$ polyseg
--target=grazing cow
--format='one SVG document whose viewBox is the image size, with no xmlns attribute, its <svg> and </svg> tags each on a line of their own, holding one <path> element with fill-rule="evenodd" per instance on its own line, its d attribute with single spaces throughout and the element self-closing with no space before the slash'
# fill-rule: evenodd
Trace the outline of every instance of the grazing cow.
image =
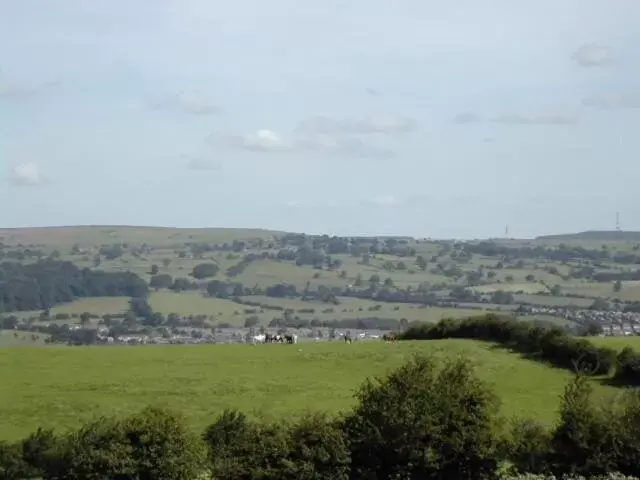
<svg viewBox="0 0 640 480">
<path fill-rule="evenodd" d="M 396 335 L 393 333 L 389 333 L 391 334 L 384 334 L 382 338 L 384 339 L 382 340 L 388 343 L 395 343 L 397 339 Z"/>
</svg>

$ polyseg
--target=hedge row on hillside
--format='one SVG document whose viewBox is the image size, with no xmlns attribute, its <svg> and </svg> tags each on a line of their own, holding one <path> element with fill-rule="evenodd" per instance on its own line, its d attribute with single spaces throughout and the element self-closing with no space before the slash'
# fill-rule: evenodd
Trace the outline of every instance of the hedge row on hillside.
<svg viewBox="0 0 640 480">
<path fill-rule="evenodd" d="M 618 367 L 615 350 L 604 347 L 598 347 L 586 339 L 572 336 L 557 328 L 548 328 L 536 326 L 532 322 L 517 321 L 509 317 L 503 317 L 493 314 L 458 320 L 445 319 L 435 324 L 421 324 L 410 328 L 398 337 L 399 339 L 410 340 L 459 338 L 484 340 L 498 343 L 518 352 L 550 363 L 558 367 L 570 369 L 578 368 L 588 374 L 599 375 L 609 374 L 614 366 Z M 626 371 L 625 375 L 636 375 Z"/>
<path fill-rule="evenodd" d="M 616 378 L 620 383 L 632 386 L 640 386 L 640 354 L 636 352 L 630 347 L 625 347 L 620 353 L 617 358 Z"/>
<path fill-rule="evenodd" d="M 592 404 L 587 377 L 578 375 L 568 384 L 561 401 L 560 418 L 551 430 L 531 420 L 515 421 L 508 429 L 499 416 L 499 400 L 489 386 L 475 375 L 471 361 L 463 358 L 445 361 L 432 357 L 416 357 L 383 379 L 365 382 L 356 394 L 357 403 L 353 409 L 337 419 L 321 415 L 308 415 L 294 421 L 286 418 L 276 422 L 264 422 L 251 419 L 236 410 L 225 411 L 199 436 L 188 428 L 184 419 L 166 410 L 151 408 L 125 418 L 101 418 L 63 436 L 42 428 L 19 443 L 0 443 L 0 480 L 30 479 L 115 479 L 164 480 L 229 479 L 333 480 L 407 478 L 432 479 L 491 480 L 521 472 L 581 475 L 600 475 L 615 471 L 638 476 L 640 465 L 640 394 L 629 389 L 615 402 L 600 406 Z"/>
</svg>

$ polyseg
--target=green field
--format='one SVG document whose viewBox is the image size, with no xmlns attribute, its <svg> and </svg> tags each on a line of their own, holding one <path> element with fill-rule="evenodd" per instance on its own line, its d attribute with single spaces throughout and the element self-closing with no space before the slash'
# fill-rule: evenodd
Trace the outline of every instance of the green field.
<svg viewBox="0 0 640 480">
<path fill-rule="evenodd" d="M 44 340 L 49 336 L 43 334 L 19 331 L 0 330 L 0 347 L 32 346 L 44 345 Z"/>
<path fill-rule="evenodd" d="M 434 353 L 440 356 L 467 355 L 481 377 L 493 386 L 502 399 L 502 411 L 505 416 L 515 415 L 535 418 L 548 424 L 554 421 L 561 393 L 571 374 L 520 357 L 485 343 L 463 340 L 386 343 L 380 342 L 357 342 L 351 345 L 335 342 L 287 345 L 170 346 L 128 347 L 26 348 L 0 349 L 0 439 L 19 439 L 40 426 L 65 430 L 102 414 L 121 414 L 134 412 L 148 405 L 168 406 L 184 413 L 194 428 L 202 429 L 226 407 L 235 407 L 254 415 L 272 419 L 293 416 L 305 411 L 339 412 L 352 407 L 354 390 L 365 378 L 385 374 L 415 353 Z M 617 390 L 593 382 L 598 395 L 614 395 Z"/>
<path fill-rule="evenodd" d="M 282 299 L 256 295 L 243 298 L 248 301 L 270 306 L 277 306 L 293 309 L 300 318 L 308 319 L 331 320 L 339 318 L 356 318 L 375 317 L 400 319 L 405 318 L 410 321 L 436 322 L 443 318 L 461 318 L 481 314 L 485 311 L 477 309 L 428 307 L 403 303 L 399 304 L 344 297 L 339 298 L 340 304 L 336 305 L 313 301 L 304 301 L 297 299 Z M 187 292 L 177 293 L 169 291 L 150 292 L 149 302 L 153 310 L 166 315 L 177 312 L 180 316 L 203 315 L 211 317 L 212 325 L 223 322 L 238 326 L 242 326 L 246 317 L 250 315 L 257 315 L 261 324 L 268 324 L 273 317 L 282 316 L 282 311 L 265 309 L 249 305 L 238 304 L 231 300 L 207 297 L 198 292 Z M 128 308 L 129 297 L 95 297 L 86 299 L 81 299 L 51 308 L 51 314 L 68 314 L 78 316 L 85 312 L 97 315 L 125 313 Z M 39 311 L 20 312 L 21 317 L 31 317 L 39 315 Z M 302 309 L 314 309 L 313 313 L 296 312 Z M 72 323 L 78 323 L 77 317 Z"/>
<path fill-rule="evenodd" d="M 623 348 L 628 346 L 632 348 L 637 351 L 640 351 L 640 336 L 617 336 L 615 337 L 594 337 L 589 340 L 596 344 L 612 348 L 618 350 L 622 350 Z"/>
<path fill-rule="evenodd" d="M 69 247 L 75 244 L 82 246 L 91 246 L 118 243 L 161 245 L 183 244 L 187 242 L 231 242 L 236 239 L 265 238 L 284 233 L 261 229 L 209 228 L 182 228 L 131 226 L 71 226 L 67 227 L 56 227 L 0 229 L 0 241 L 6 245 L 41 245 L 53 247 Z"/>
</svg>

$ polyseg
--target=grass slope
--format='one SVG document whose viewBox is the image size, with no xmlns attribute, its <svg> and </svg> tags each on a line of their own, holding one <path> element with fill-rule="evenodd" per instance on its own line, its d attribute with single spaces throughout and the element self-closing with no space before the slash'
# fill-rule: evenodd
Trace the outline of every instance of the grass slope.
<svg viewBox="0 0 640 480">
<path fill-rule="evenodd" d="M 250 296 L 243 299 L 264 305 L 277 306 L 294 309 L 297 315 L 305 319 L 333 320 L 339 318 L 360 318 L 373 317 L 401 319 L 405 318 L 410 321 L 436 322 L 444 318 L 462 318 L 482 314 L 483 310 L 476 309 L 429 307 L 403 303 L 398 304 L 345 297 L 339 297 L 340 305 L 294 299 L 283 299 L 264 296 Z M 182 316 L 203 315 L 213 317 L 213 323 L 224 322 L 243 327 L 246 316 L 257 315 L 261 324 L 267 325 L 273 317 L 282 317 L 282 312 L 236 303 L 230 300 L 207 297 L 198 292 L 184 292 L 178 293 L 164 290 L 149 293 L 149 302 L 153 310 L 166 315 L 176 313 Z M 52 316 L 60 313 L 80 315 L 85 312 L 98 315 L 125 313 L 129 307 L 129 297 L 94 297 L 80 299 L 51 308 Z M 39 316 L 40 311 L 16 312 L 16 315 L 23 317 Z M 314 313 L 297 312 L 301 309 L 313 309 Z"/>
<path fill-rule="evenodd" d="M 259 229 L 209 228 L 181 228 L 138 226 L 62 226 L 54 227 L 20 228 L 0 229 L 0 242 L 9 245 L 42 245 L 59 247 L 77 244 L 81 246 L 123 243 L 158 245 L 169 245 L 190 242 L 231 242 L 237 239 L 264 238 L 282 234 L 282 232 Z"/>
<path fill-rule="evenodd" d="M 399 342 L 398 344 L 367 342 L 346 345 L 339 342 L 286 345 L 170 346 L 135 347 L 17 348 L 0 350 L 0 440 L 19 439 L 40 426 L 65 430 L 102 414 L 131 413 L 151 404 L 171 407 L 184 413 L 195 428 L 202 429 L 225 408 L 232 407 L 260 416 L 274 419 L 311 410 L 337 413 L 353 406 L 353 391 L 365 378 L 384 374 L 419 352 L 450 356 L 465 353 L 477 368 L 479 376 L 493 385 L 503 402 L 502 410 L 505 415 L 533 417 L 548 423 L 554 420 L 561 393 L 570 375 L 567 371 L 550 368 L 480 342 L 464 340 Z M 597 393 L 612 395 L 617 390 L 594 383 Z"/>
<path fill-rule="evenodd" d="M 31 346 L 36 346 L 45 345 L 44 341 L 49 336 L 43 334 L 19 331 L 18 332 L 11 330 L 0 330 L 0 347 Z"/>
<path fill-rule="evenodd" d="M 618 350 L 621 350 L 627 346 L 632 348 L 637 351 L 640 351 L 640 336 L 616 336 L 614 337 L 594 337 L 589 340 L 595 343 L 600 346 L 604 346 Z"/>
</svg>

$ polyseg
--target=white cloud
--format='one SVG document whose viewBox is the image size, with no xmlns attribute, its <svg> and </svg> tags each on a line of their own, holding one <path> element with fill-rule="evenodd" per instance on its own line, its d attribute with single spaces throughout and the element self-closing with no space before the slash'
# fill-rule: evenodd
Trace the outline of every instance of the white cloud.
<svg viewBox="0 0 640 480">
<path fill-rule="evenodd" d="M 458 124 L 462 124 L 477 123 L 482 121 L 482 119 L 479 115 L 469 112 L 459 114 L 454 117 L 453 121 Z"/>
<path fill-rule="evenodd" d="M 215 133 L 209 136 L 207 140 L 210 145 L 217 148 L 226 148 L 247 150 L 257 152 L 306 152 L 345 155 L 370 158 L 389 158 L 393 153 L 388 149 L 370 145 L 360 138 L 355 136 L 350 136 L 327 128 L 325 132 L 314 132 L 310 128 L 307 132 L 297 128 L 291 135 L 286 136 L 268 129 L 263 129 L 243 135 L 226 135 Z"/>
<path fill-rule="evenodd" d="M 613 51 L 610 47 L 591 43 L 581 46 L 578 50 L 574 52 L 571 58 L 580 65 L 586 67 L 605 66 L 610 65 L 614 60 Z"/>
<path fill-rule="evenodd" d="M 582 104 L 589 107 L 594 107 L 602 109 L 631 108 L 640 108 L 640 95 L 634 95 L 626 93 L 616 93 L 611 92 L 607 93 L 603 93 L 590 96 L 583 99 Z"/>
<path fill-rule="evenodd" d="M 375 134 L 393 134 L 406 133 L 415 130 L 417 126 L 417 122 L 410 118 L 385 115 L 375 115 L 356 120 L 338 120 L 323 116 L 315 116 L 303 121 L 297 126 L 296 131 L 306 134 L 354 134 L 358 135 Z"/>
<path fill-rule="evenodd" d="M 194 171 L 211 171 L 220 170 L 220 165 L 214 161 L 201 157 L 194 157 L 183 155 L 182 157 L 186 162 L 186 169 Z"/>
<path fill-rule="evenodd" d="M 409 118 L 389 116 L 384 115 L 382 116 L 370 116 L 354 122 L 350 121 L 345 122 L 346 129 L 349 133 L 364 134 L 371 134 L 375 133 L 388 134 L 406 133 L 415 130 L 417 126 L 415 120 Z"/>
<path fill-rule="evenodd" d="M 392 156 L 392 152 L 387 149 L 372 146 L 364 142 L 361 138 L 334 133 L 318 133 L 314 134 L 300 134 L 296 139 L 296 144 L 299 149 L 304 150 L 322 153 L 334 153 L 361 157 L 382 158 L 387 158 Z"/>
<path fill-rule="evenodd" d="M 393 206 L 399 203 L 398 199 L 394 196 L 389 194 L 383 194 L 385 195 L 377 196 L 367 200 L 366 203 L 372 204 L 380 206 Z"/>
<path fill-rule="evenodd" d="M 290 134 L 284 135 L 269 129 L 262 129 L 251 133 L 240 135 L 226 135 L 215 133 L 209 136 L 208 143 L 214 147 L 249 150 L 259 152 L 292 151 L 342 155 L 366 158 L 389 158 L 394 154 L 390 149 L 371 145 L 362 138 L 374 134 L 399 134 L 409 132 L 416 128 L 416 122 L 408 118 L 388 116 L 367 116 L 359 120 L 338 120 L 323 116 L 317 116 L 301 121 Z"/>
<path fill-rule="evenodd" d="M 293 149 L 293 145 L 291 141 L 286 139 L 281 135 L 269 129 L 261 129 L 252 133 L 234 137 L 231 137 L 232 142 L 236 142 L 236 145 L 248 150 L 268 152 L 275 151 L 288 151 Z"/>
<path fill-rule="evenodd" d="M 508 124 L 531 125 L 570 125 L 578 123 L 578 119 L 575 113 L 566 111 L 552 111 L 552 112 L 533 114 L 513 114 L 501 115 L 493 119 L 494 122 Z"/>
<path fill-rule="evenodd" d="M 36 186 L 42 184 L 45 179 L 37 164 L 30 162 L 19 164 L 12 168 L 10 178 L 10 183 L 16 186 Z"/>
<path fill-rule="evenodd" d="M 182 91 L 171 97 L 163 99 L 156 103 L 153 107 L 157 109 L 168 108 L 173 108 L 188 114 L 197 115 L 213 115 L 221 113 L 220 108 L 214 104 L 203 92 L 197 91 Z"/>
</svg>

